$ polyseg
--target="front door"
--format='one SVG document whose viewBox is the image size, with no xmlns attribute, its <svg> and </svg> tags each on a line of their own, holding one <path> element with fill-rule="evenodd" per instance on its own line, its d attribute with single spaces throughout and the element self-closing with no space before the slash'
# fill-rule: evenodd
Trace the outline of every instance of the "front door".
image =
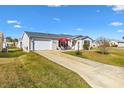
<svg viewBox="0 0 124 93">
<path fill-rule="evenodd" d="M 65 42 L 59 41 L 59 47 L 64 50 L 66 50 L 68 47 L 68 42 Z"/>
</svg>

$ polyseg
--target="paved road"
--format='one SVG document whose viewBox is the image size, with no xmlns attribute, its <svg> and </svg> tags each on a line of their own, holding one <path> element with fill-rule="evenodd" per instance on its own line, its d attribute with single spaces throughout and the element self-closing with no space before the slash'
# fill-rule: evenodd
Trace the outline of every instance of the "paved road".
<svg viewBox="0 0 124 93">
<path fill-rule="evenodd" d="M 35 52 L 51 60 L 56 63 L 61 65 L 69 69 L 70 69 L 78 74 L 89 83 L 92 87 L 97 88 L 113 88 L 118 87 L 116 88 L 121 88 L 123 87 L 124 89 L 124 67 L 118 67 L 104 64 L 96 62 L 93 62 L 89 60 L 77 57 L 62 53 L 59 51 L 37 51 Z"/>
</svg>

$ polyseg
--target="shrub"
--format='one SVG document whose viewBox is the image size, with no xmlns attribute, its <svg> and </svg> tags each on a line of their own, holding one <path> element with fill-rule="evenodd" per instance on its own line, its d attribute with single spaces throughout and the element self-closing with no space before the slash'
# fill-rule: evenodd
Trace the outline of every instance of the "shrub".
<svg viewBox="0 0 124 93">
<path fill-rule="evenodd" d="M 76 51 L 75 54 L 78 55 L 82 55 L 82 52 L 80 51 Z"/>
<path fill-rule="evenodd" d="M 105 38 L 100 38 L 98 39 L 97 40 L 98 48 L 99 48 L 101 53 L 104 54 L 108 54 L 108 47 L 110 47 L 109 42 L 110 41 Z"/>
<path fill-rule="evenodd" d="M 26 54 L 26 53 L 19 49 L 8 49 L 8 53 L 7 51 L 5 52 L 0 52 L 0 58 L 5 58 L 18 57 L 22 55 Z"/>
<path fill-rule="evenodd" d="M 19 52 L 2 52 L 4 53 L 0 52 L 0 58 L 9 58 L 14 57 L 18 57 L 25 54 L 25 53 L 21 51 Z"/>
<path fill-rule="evenodd" d="M 118 45 L 112 45 L 112 47 L 118 47 Z"/>
<path fill-rule="evenodd" d="M 85 50 L 89 50 L 89 48 L 90 44 L 88 43 L 84 43 L 83 48 Z"/>
</svg>

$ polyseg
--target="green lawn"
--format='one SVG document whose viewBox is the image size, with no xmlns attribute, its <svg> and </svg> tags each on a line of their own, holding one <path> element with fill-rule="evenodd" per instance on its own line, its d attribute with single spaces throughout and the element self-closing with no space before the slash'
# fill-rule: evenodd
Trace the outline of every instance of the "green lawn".
<svg viewBox="0 0 124 93">
<path fill-rule="evenodd" d="M 51 87 L 58 88 L 56 87 L 63 88 L 61 87 L 67 88 L 78 87 L 89 88 L 90 86 L 78 75 L 70 70 L 67 69 L 47 59 L 36 54 L 32 52 L 28 53 L 25 53 L 21 51 L 10 52 L 12 57 L 9 57 L 10 54 L 9 53 L 8 57 L 6 53 L 6 58 L 1 56 L 0 61 L 0 87 L 33 87 L 38 88 L 36 87 L 43 88 L 53 88 Z M 22 52 L 19 56 L 15 56 L 15 53 L 19 54 L 17 53 Z M 5 63 L 5 64 L 2 63 L 6 62 Z M 7 62 L 9 63 L 6 63 Z"/>
<path fill-rule="evenodd" d="M 124 50 L 115 48 L 109 48 L 108 51 L 109 49 L 109 54 L 104 54 L 106 55 L 99 53 L 99 51 L 100 50 L 96 49 L 92 51 L 83 51 L 85 50 L 81 51 L 80 55 L 77 55 L 75 51 L 69 51 L 64 53 L 66 53 L 72 55 L 81 57 L 92 60 L 103 63 L 113 65 L 120 66 L 124 67 Z"/>
<path fill-rule="evenodd" d="M 0 52 L 0 58 L 9 58 L 18 57 L 25 54 L 25 52 L 24 52 L 20 49 L 19 48 L 11 47 L 12 48 L 8 48 L 8 52 Z"/>
</svg>

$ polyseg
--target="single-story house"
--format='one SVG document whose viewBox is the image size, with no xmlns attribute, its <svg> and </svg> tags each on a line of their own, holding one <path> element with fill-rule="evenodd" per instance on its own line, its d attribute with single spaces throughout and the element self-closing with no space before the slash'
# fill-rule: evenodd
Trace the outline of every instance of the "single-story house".
<svg viewBox="0 0 124 93">
<path fill-rule="evenodd" d="M 110 40 L 109 43 L 111 47 L 124 47 L 124 41 L 114 40 Z"/>
<path fill-rule="evenodd" d="M 83 36 L 81 35 L 75 36 L 63 34 L 53 34 L 45 33 L 33 32 L 29 32 L 25 31 L 23 34 L 22 38 L 19 41 L 18 47 L 23 49 L 25 51 L 30 52 L 28 51 L 43 50 L 57 50 L 72 49 L 74 50 L 83 49 L 83 44 L 85 43 L 89 43 L 90 47 L 91 47 L 93 40 L 93 39 L 88 36 Z"/>
<path fill-rule="evenodd" d="M 114 40 L 110 40 L 109 43 L 111 47 L 115 47 L 116 46 L 117 48 L 118 44 L 118 41 Z"/>
<path fill-rule="evenodd" d="M 124 41 L 118 41 L 118 47 L 123 47 L 124 49 Z"/>
<path fill-rule="evenodd" d="M 17 46 L 18 42 L 6 42 L 7 47 L 13 47 Z"/>
</svg>

